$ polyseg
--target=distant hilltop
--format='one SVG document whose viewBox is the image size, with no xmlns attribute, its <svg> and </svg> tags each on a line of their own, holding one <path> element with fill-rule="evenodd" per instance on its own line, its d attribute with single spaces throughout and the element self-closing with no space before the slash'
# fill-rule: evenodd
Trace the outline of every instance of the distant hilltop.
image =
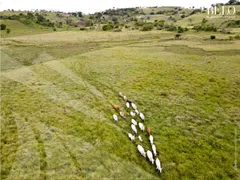
<svg viewBox="0 0 240 180">
<path fill-rule="evenodd" d="M 213 5 L 215 11 L 211 11 L 210 14 L 206 7 L 198 8 L 193 7 L 185 8 L 177 6 L 168 6 L 160 7 L 156 6 L 150 7 L 120 8 L 114 8 L 106 10 L 102 12 L 98 12 L 91 14 L 85 14 L 81 12 L 66 12 L 46 10 L 23 11 L 7 10 L 0 12 L 1 26 L 1 30 L 9 30 L 7 31 L 2 31 L 1 37 L 19 35 L 26 33 L 31 34 L 52 31 L 66 31 L 70 30 L 87 31 L 111 31 L 116 32 L 137 30 L 142 31 L 160 30 L 173 31 L 180 33 L 190 30 L 201 31 L 217 31 L 225 33 L 232 33 L 232 28 L 240 28 L 240 9 L 239 2 L 235 1 L 230 1 L 226 4 L 222 4 L 220 3 Z M 221 13 L 223 6 L 225 9 L 224 14 Z"/>
</svg>

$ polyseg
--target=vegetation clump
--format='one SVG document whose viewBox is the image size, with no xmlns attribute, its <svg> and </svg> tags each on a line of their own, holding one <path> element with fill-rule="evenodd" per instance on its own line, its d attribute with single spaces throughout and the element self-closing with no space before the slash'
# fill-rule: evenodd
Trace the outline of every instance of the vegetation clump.
<svg viewBox="0 0 240 180">
<path fill-rule="evenodd" d="M 141 30 L 144 31 L 151 31 L 153 28 L 154 27 L 152 23 L 147 23 L 143 25 Z"/>
<path fill-rule="evenodd" d="M 193 27 L 194 30 L 199 31 L 211 31 L 216 32 L 217 30 L 217 28 L 213 25 L 215 24 L 201 24 L 203 25 L 198 25 Z"/>
<path fill-rule="evenodd" d="M 106 24 L 102 26 L 102 30 L 105 31 L 106 31 L 110 30 L 114 28 L 113 24 Z"/>
<path fill-rule="evenodd" d="M 215 35 L 211 35 L 210 38 L 212 40 L 216 39 L 216 36 Z"/>
<path fill-rule="evenodd" d="M 5 30 L 7 26 L 4 24 L 0 24 L 0 30 Z"/>
<path fill-rule="evenodd" d="M 88 29 L 84 27 L 83 27 L 82 28 L 81 26 L 80 31 L 84 31 Z"/>
</svg>

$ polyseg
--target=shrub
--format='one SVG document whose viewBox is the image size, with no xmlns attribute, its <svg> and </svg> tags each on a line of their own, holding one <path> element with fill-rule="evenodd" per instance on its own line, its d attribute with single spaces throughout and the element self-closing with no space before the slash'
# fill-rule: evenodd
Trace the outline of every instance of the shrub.
<svg viewBox="0 0 240 180">
<path fill-rule="evenodd" d="M 216 29 L 218 28 L 214 27 L 213 23 L 212 25 L 208 25 L 204 26 L 204 31 L 212 31 L 216 32 L 218 30 Z"/>
<path fill-rule="evenodd" d="M 37 16 L 37 20 L 40 22 L 41 22 L 45 21 L 45 18 L 41 15 L 38 14 Z"/>
<path fill-rule="evenodd" d="M 136 21 L 135 24 L 137 26 L 143 26 L 144 24 L 144 22 L 142 21 Z"/>
<path fill-rule="evenodd" d="M 201 25 L 197 25 L 192 28 L 197 31 L 201 31 L 202 30 L 202 26 Z"/>
<path fill-rule="evenodd" d="M 86 28 L 82 27 L 80 29 L 81 31 L 88 30 Z"/>
<path fill-rule="evenodd" d="M 112 20 L 114 24 L 118 24 L 118 20 L 117 17 L 113 17 Z"/>
<path fill-rule="evenodd" d="M 142 31 L 151 31 L 153 28 L 153 24 L 151 23 L 146 23 L 148 24 L 144 24 L 142 28 Z"/>
<path fill-rule="evenodd" d="M 27 18 L 33 19 L 34 17 L 33 13 L 29 12 L 27 14 Z"/>
<path fill-rule="evenodd" d="M 58 28 L 62 28 L 63 27 L 63 23 L 62 22 L 58 22 L 57 25 Z"/>
<path fill-rule="evenodd" d="M 126 25 L 125 24 L 125 28 L 127 28 L 127 29 L 131 27 L 132 26 Z"/>
<path fill-rule="evenodd" d="M 14 14 L 14 15 L 7 17 L 11 20 L 18 20 L 20 17 Z"/>
<path fill-rule="evenodd" d="M 111 24 L 107 24 L 103 25 L 102 29 L 103 31 L 107 31 L 113 29 L 115 27 Z"/>
<path fill-rule="evenodd" d="M 157 22 L 154 22 L 154 26 L 157 27 L 164 27 L 164 25 L 165 21 L 163 20 L 161 20 Z"/>
<path fill-rule="evenodd" d="M 240 27 L 240 20 L 232 20 L 228 21 L 227 27 L 238 28 Z"/>
<path fill-rule="evenodd" d="M 8 35 L 11 31 L 8 27 L 6 30 L 6 31 Z"/>
<path fill-rule="evenodd" d="M 21 17 L 24 17 L 24 14 L 23 13 L 19 13 L 20 18 Z"/>
<path fill-rule="evenodd" d="M 5 30 L 6 29 L 6 25 L 4 24 L 0 24 L 0 30 Z"/>
<path fill-rule="evenodd" d="M 216 32 L 217 30 L 217 29 L 212 23 L 211 25 L 207 24 L 209 25 L 203 24 L 202 25 L 198 25 L 193 27 L 194 30 L 201 31 L 211 31 Z"/>
<path fill-rule="evenodd" d="M 71 26 L 72 24 L 72 19 L 66 19 L 66 24 Z"/>
<path fill-rule="evenodd" d="M 164 11 L 159 11 L 155 14 L 164 14 L 166 12 Z"/>
<path fill-rule="evenodd" d="M 150 15 L 155 15 L 155 13 L 153 12 L 151 12 Z"/>
<path fill-rule="evenodd" d="M 166 25 L 165 28 L 167 31 L 176 31 L 177 29 L 177 27 L 172 24 L 170 25 Z"/>
<path fill-rule="evenodd" d="M 204 18 L 202 20 L 202 24 L 204 24 L 208 22 L 208 20 Z"/>
<path fill-rule="evenodd" d="M 53 28 L 53 31 L 57 31 L 57 29 L 55 28 Z"/>
<path fill-rule="evenodd" d="M 216 37 L 215 35 L 211 35 L 210 38 L 211 39 L 213 40 L 217 38 Z"/>
<path fill-rule="evenodd" d="M 183 13 L 183 15 L 181 15 L 181 18 L 185 18 L 186 17 Z"/>
<path fill-rule="evenodd" d="M 178 29 L 178 33 L 183 33 L 184 31 L 184 29 L 183 28 L 179 26 Z"/>
<path fill-rule="evenodd" d="M 180 39 L 181 35 L 182 34 L 176 34 L 175 37 L 175 39 Z"/>
<path fill-rule="evenodd" d="M 234 38 L 238 40 L 240 40 L 240 35 L 236 35 Z"/>
<path fill-rule="evenodd" d="M 33 22 L 31 19 L 27 18 L 23 18 L 19 20 L 21 22 L 26 25 L 30 25 L 34 23 Z"/>
</svg>

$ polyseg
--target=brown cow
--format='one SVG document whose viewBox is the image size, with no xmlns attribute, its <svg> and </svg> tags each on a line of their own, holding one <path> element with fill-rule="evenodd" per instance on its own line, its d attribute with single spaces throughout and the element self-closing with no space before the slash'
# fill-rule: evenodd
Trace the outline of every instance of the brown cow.
<svg viewBox="0 0 240 180">
<path fill-rule="evenodd" d="M 151 131 L 150 127 L 147 127 L 147 131 L 148 135 L 151 135 Z"/>
<path fill-rule="evenodd" d="M 113 105 L 113 107 L 115 110 L 119 110 L 119 106 L 117 105 Z"/>
</svg>

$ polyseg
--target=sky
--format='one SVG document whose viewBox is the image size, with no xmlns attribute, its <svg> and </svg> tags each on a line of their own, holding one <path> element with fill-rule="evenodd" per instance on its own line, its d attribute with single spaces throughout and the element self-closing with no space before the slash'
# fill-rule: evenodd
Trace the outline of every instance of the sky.
<svg viewBox="0 0 240 180">
<path fill-rule="evenodd" d="M 31 10 L 38 9 L 53 10 L 57 10 L 67 12 L 81 11 L 86 14 L 91 13 L 102 11 L 115 7 L 115 8 L 138 7 L 161 6 L 176 6 L 189 7 L 193 6 L 198 7 L 208 7 L 212 4 L 219 3 L 225 3 L 229 0 L 197 0 L 193 1 L 189 0 L 164 0 L 166 1 L 160 0 L 64 0 L 66 1 L 60 0 L 0 0 L 0 11 L 9 9 L 20 10 Z"/>
</svg>

